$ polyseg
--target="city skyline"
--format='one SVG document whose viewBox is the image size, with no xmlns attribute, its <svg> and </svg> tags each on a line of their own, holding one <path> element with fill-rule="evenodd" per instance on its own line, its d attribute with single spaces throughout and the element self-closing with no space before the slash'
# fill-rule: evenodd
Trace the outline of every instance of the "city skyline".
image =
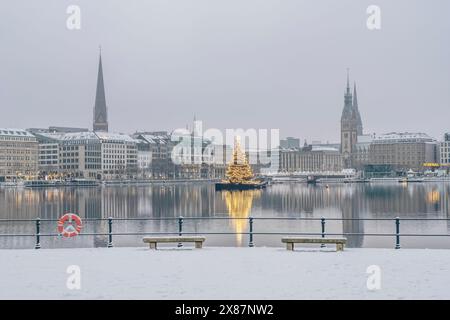
<svg viewBox="0 0 450 320">
<path fill-rule="evenodd" d="M 122 4 L 112 1 L 105 7 L 80 0 L 83 17 L 81 31 L 66 30 L 64 22 L 67 17 L 64 5 L 49 4 L 37 21 L 29 20 L 20 3 L 6 4 L 3 13 L 8 13 L 0 23 L 13 28 L 16 36 L 4 32 L 5 46 L 2 62 L 0 100 L 8 112 L 3 115 L 2 127 L 47 127 L 52 125 L 86 127 L 91 128 L 95 91 L 99 43 L 104 49 L 102 54 L 108 104 L 110 131 L 129 133 L 146 130 L 171 130 L 184 127 L 191 122 L 195 113 L 210 128 L 281 128 L 280 137 L 293 136 L 308 140 L 339 142 L 339 119 L 343 105 L 342 96 L 345 85 L 345 70 L 349 66 L 353 80 L 357 79 L 359 107 L 364 121 L 365 133 L 424 132 L 439 140 L 449 131 L 444 115 L 450 105 L 450 76 L 449 47 L 443 39 L 450 25 L 446 19 L 433 18 L 433 24 L 409 26 L 406 22 L 413 18 L 431 19 L 431 14 L 439 16 L 443 11 L 419 1 L 405 13 L 404 6 L 381 1 L 383 25 L 380 31 L 368 31 L 365 25 L 367 3 L 353 4 L 343 7 L 327 2 L 323 4 L 297 4 L 289 1 L 282 5 L 273 3 L 255 8 L 243 3 L 241 10 L 236 10 L 236 3 L 220 4 L 221 12 L 215 10 L 209 15 L 196 4 L 190 3 L 183 6 L 188 13 L 185 17 L 173 6 L 156 2 L 128 8 L 120 14 L 120 27 L 109 20 L 102 11 L 119 14 Z M 198 21 L 203 18 L 219 34 L 206 31 Z M 284 23 L 272 15 L 272 6 L 284 15 Z M 225 28 L 223 23 L 234 17 L 236 28 Z M 25 43 L 17 40 L 17 35 L 31 40 Z M 148 22 L 138 11 L 148 12 Z M 270 24 L 271 33 L 266 33 L 265 23 Z M 41 24 L 42 31 L 33 27 L 35 23 Z M 98 24 L 97 29 L 92 29 L 93 21 Z M 441 8 L 449 5 L 442 1 Z"/>
</svg>

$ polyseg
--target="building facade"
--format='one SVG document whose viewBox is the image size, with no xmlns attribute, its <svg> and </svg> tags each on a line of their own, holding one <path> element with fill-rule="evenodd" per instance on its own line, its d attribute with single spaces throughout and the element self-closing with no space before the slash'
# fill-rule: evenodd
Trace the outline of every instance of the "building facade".
<svg viewBox="0 0 450 320">
<path fill-rule="evenodd" d="M 38 153 L 38 164 L 39 176 L 44 178 L 49 175 L 56 174 L 59 172 L 59 148 L 61 140 L 63 134 L 43 132 L 42 130 L 37 132 L 32 132 L 36 138 L 39 144 Z"/>
<path fill-rule="evenodd" d="M 285 139 L 281 139 L 280 142 L 280 148 L 285 149 L 300 149 L 300 138 L 288 137 Z"/>
<path fill-rule="evenodd" d="M 433 163 L 437 161 L 437 156 L 438 150 L 436 140 L 423 133 L 390 133 L 382 135 L 376 136 L 370 145 L 369 156 L 371 165 L 384 165 L 392 167 L 395 171 L 401 171 L 405 172 L 409 170 L 420 171 L 424 171 L 424 163 Z"/>
<path fill-rule="evenodd" d="M 151 146 L 147 141 L 139 139 L 136 139 L 137 143 L 137 174 L 138 178 L 142 179 L 146 179 L 151 178 L 152 159 L 152 155 Z"/>
<path fill-rule="evenodd" d="M 101 163 L 102 159 L 101 150 L 101 144 L 99 139 L 94 132 L 85 132 L 81 133 L 69 133 L 62 136 L 61 139 L 59 149 L 59 166 L 61 173 L 68 177 L 86 178 L 101 179 Z"/>
<path fill-rule="evenodd" d="M 370 162 L 370 146 L 376 135 L 365 134 L 367 135 L 361 135 L 357 137 L 358 140 L 354 148 L 351 158 L 352 164 L 352 168 L 359 170 L 363 170 Z"/>
<path fill-rule="evenodd" d="M 59 150 L 59 167 L 61 172 L 71 177 L 109 180 L 116 179 L 127 179 L 136 177 L 137 173 L 137 144 L 136 140 L 127 135 L 102 132 L 81 132 L 79 133 L 69 133 L 64 135 L 61 139 Z"/>
<path fill-rule="evenodd" d="M 444 141 L 440 142 L 439 147 L 439 152 L 440 162 L 441 166 L 445 166 L 448 168 L 450 165 L 450 133 L 446 133 L 444 136 Z"/>
<path fill-rule="evenodd" d="M 173 146 L 169 132 L 161 131 L 156 132 L 136 132 L 132 137 L 141 143 L 145 143 L 148 146 L 144 147 L 151 153 L 151 167 L 147 175 L 154 179 L 164 179 L 175 178 L 175 172 L 174 165 L 171 159 L 171 153 Z"/>
<path fill-rule="evenodd" d="M 301 149 L 302 150 L 284 149 L 280 149 L 280 172 L 340 172 L 343 168 L 343 159 L 339 149 L 328 147 L 319 147 L 309 146 Z"/>
<path fill-rule="evenodd" d="M 19 179 L 27 179 L 35 177 L 38 171 L 38 161 L 39 145 L 37 139 L 28 131 L 21 129 L 0 128 L 0 181 L 7 181 Z"/>
<path fill-rule="evenodd" d="M 101 144 L 101 161 L 102 179 L 115 179 L 132 178 L 136 176 L 137 172 L 137 141 L 128 135 L 103 132 L 96 132 Z"/>
</svg>

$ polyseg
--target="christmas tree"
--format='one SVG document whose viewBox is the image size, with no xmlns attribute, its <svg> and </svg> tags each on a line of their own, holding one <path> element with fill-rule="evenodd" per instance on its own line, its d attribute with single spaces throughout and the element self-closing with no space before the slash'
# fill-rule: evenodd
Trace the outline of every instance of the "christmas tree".
<svg viewBox="0 0 450 320">
<path fill-rule="evenodd" d="M 251 168 L 247 160 L 245 155 L 242 151 L 240 146 L 240 142 L 238 138 L 236 138 L 233 153 L 232 159 L 230 163 L 227 168 L 226 175 L 227 178 L 230 183 L 250 183 L 254 176 Z"/>
</svg>

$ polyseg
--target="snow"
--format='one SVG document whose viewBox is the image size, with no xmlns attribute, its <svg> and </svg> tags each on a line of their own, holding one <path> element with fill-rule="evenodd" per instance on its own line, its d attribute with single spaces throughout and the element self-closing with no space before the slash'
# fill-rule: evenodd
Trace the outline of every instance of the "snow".
<svg viewBox="0 0 450 320">
<path fill-rule="evenodd" d="M 224 248 L 206 247 L 202 249 L 173 249 L 165 247 L 157 251 L 141 248 L 46 249 L 36 250 L 0 250 L 0 299 L 450 299 L 450 250 L 402 249 L 347 249 L 343 252 L 335 252 L 331 247 L 324 249 L 297 249 L 293 252 L 280 248 Z M 69 290 L 65 284 L 69 275 L 65 272 L 70 265 L 79 265 L 81 273 L 81 290 Z M 381 289 L 372 291 L 368 289 L 366 283 L 369 276 L 366 272 L 369 265 L 378 265 L 381 271 Z"/>
</svg>

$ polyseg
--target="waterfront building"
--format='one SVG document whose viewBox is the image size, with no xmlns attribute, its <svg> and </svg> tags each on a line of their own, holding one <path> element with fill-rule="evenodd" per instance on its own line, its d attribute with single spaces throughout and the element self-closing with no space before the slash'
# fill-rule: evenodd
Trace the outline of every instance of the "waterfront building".
<svg viewBox="0 0 450 320">
<path fill-rule="evenodd" d="M 151 153 L 151 167 L 150 174 L 152 178 L 157 179 L 162 179 L 175 178 L 175 174 L 174 165 L 171 159 L 171 152 L 174 144 L 171 140 L 171 137 L 169 133 L 165 131 L 158 131 L 154 132 L 137 132 L 132 135 L 133 138 L 148 144 L 148 148 Z"/>
<path fill-rule="evenodd" d="M 366 134 L 364 135 L 359 135 L 357 138 L 357 142 L 355 145 L 354 150 L 352 154 L 352 167 L 358 170 L 363 170 L 365 166 L 370 163 L 370 146 L 375 137 L 375 134 Z"/>
<path fill-rule="evenodd" d="M 448 168 L 450 165 L 450 133 L 446 133 L 444 136 L 444 141 L 440 142 L 439 147 L 439 152 L 440 162 L 441 166 L 445 166 Z"/>
<path fill-rule="evenodd" d="M 118 133 L 96 132 L 97 135 L 101 143 L 101 149 L 102 179 L 110 179 L 131 178 L 136 176 L 137 172 L 137 140 L 127 135 Z"/>
<path fill-rule="evenodd" d="M 38 168 L 40 177 L 45 177 L 49 175 L 56 175 L 59 171 L 59 148 L 62 138 L 65 134 L 57 133 L 50 133 L 43 131 L 38 131 L 35 129 L 31 129 L 33 134 L 36 138 L 39 144 L 38 153 Z"/>
<path fill-rule="evenodd" d="M 171 133 L 162 131 L 158 132 L 137 132 L 132 136 L 143 144 L 138 143 L 138 149 L 148 149 L 151 153 L 150 168 L 147 172 L 147 176 L 156 179 L 212 179 L 223 178 L 225 171 L 225 158 L 221 159 L 224 155 L 225 150 L 223 145 L 216 145 L 199 135 L 194 135 L 193 132 L 182 136 Z M 190 143 L 184 147 L 178 144 L 182 143 L 181 139 L 185 139 Z M 142 153 L 142 157 L 145 157 L 143 151 L 138 150 L 138 154 Z M 178 145 L 179 149 L 173 150 Z"/>
<path fill-rule="evenodd" d="M 376 136 L 370 144 L 369 157 L 371 165 L 381 165 L 393 167 L 393 170 L 405 172 L 409 170 L 420 171 L 424 170 L 424 163 L 434 163 L 437 159 L 437 141 L 424 133 L 394 133 L 396 132 Z"/>
<path fill-rule="evenodd" d="M 0 181 L 14 180 L 18 178 L 31 178 L 37 175 L 38 168 L 38 142 L 34 136 L 29 132 L 22 129 L 0 128 Z"/>
<path fill-rule="evenodd" d="M 300 149 L 300 138 L 288 137 L 285 139 L 281 139 L 280 142 L 280 148 L 285 149 Z"/>
<path fill-rule="evenodd" d="M 74 177 L 102 179 L 104 180 L 130 178 L 136 176 L 137 170 L 137 149 L 136 140 L 127 135 L 103 132 L 81 132 L 79 133 L 69 133 L 64 135 L 61 140 L 60 147 L 60 170 L 68 176 Z"/>
<path fill-rule="evenodd" d="M 343 167 L 343 159 L 339 149 L 331 147 L 317 146 L 308 145 L 299 150 L 289 149 L 280 149 L 280 172 L 328 172 L 332 171 L 335 172 L 342 171 Z"/>
<path fill-rule="evenodd" d="M 220 144 L 213 142 L 207 147 L 212 151 L 210 151 L 211 157 L 211 178 L 217 179 L 221 179 L 225 178 L 227 164 L 232 160 L 233 147 L 229 145 L 225 144 Z"/>
<path fill-rule="evenodd" d="M 102 166 L 101 143 L 97 135 L 93 132 L 82 132 L 78 133 L 69 133 L 62 136 L 59 148 L 59 163 L 60 171 L 67 176 L 82 178 L 90 178 L 101 179 L 102 177 L 101 172 Z"/>
<path fill-rule="evenodd" d="M 137 150 L 137 164 L 138 174 L 137 174 L 139 178 L 146 179 L 151 178 L 152 155 L 151 146 L 147 141 L 140 139 L 136 139 L 137 143 L 136 142 Z"/>
<path fill-rule="evenodd" d="M 175 177 L 183 179 L 199 179 L 203 177 L 203 175 L 208 175 L 208 162 L 204 162 L 203 155 L 204 147 L 207 142 L 202 138 L 204 137 L 195 134 L 195 129 L 191 132 L 187 132 L 183 134 L 175 133 L 171 133 L 171 141 L 173 144 L 174 150 L 172 148 L 171 159 L 175 164 Z"/>
<path fill-rule="evenodd" d="M 344 95 L 344 106 L 341 117 L 341 143 L 340 150 L 342 154 L 345 168 L 352 168 L 353 166 L 352 159 L 353 155 L 356 151 L 356 146 L 358 142 L 358 136 L 363 136 L 363 129 L 361 117 L 359 110 L 357 97 L 356 82 L 354 85 L 353 94 L 351 93 L 349 75 L 347 72 L 347 86 Z"/>
</svg>

